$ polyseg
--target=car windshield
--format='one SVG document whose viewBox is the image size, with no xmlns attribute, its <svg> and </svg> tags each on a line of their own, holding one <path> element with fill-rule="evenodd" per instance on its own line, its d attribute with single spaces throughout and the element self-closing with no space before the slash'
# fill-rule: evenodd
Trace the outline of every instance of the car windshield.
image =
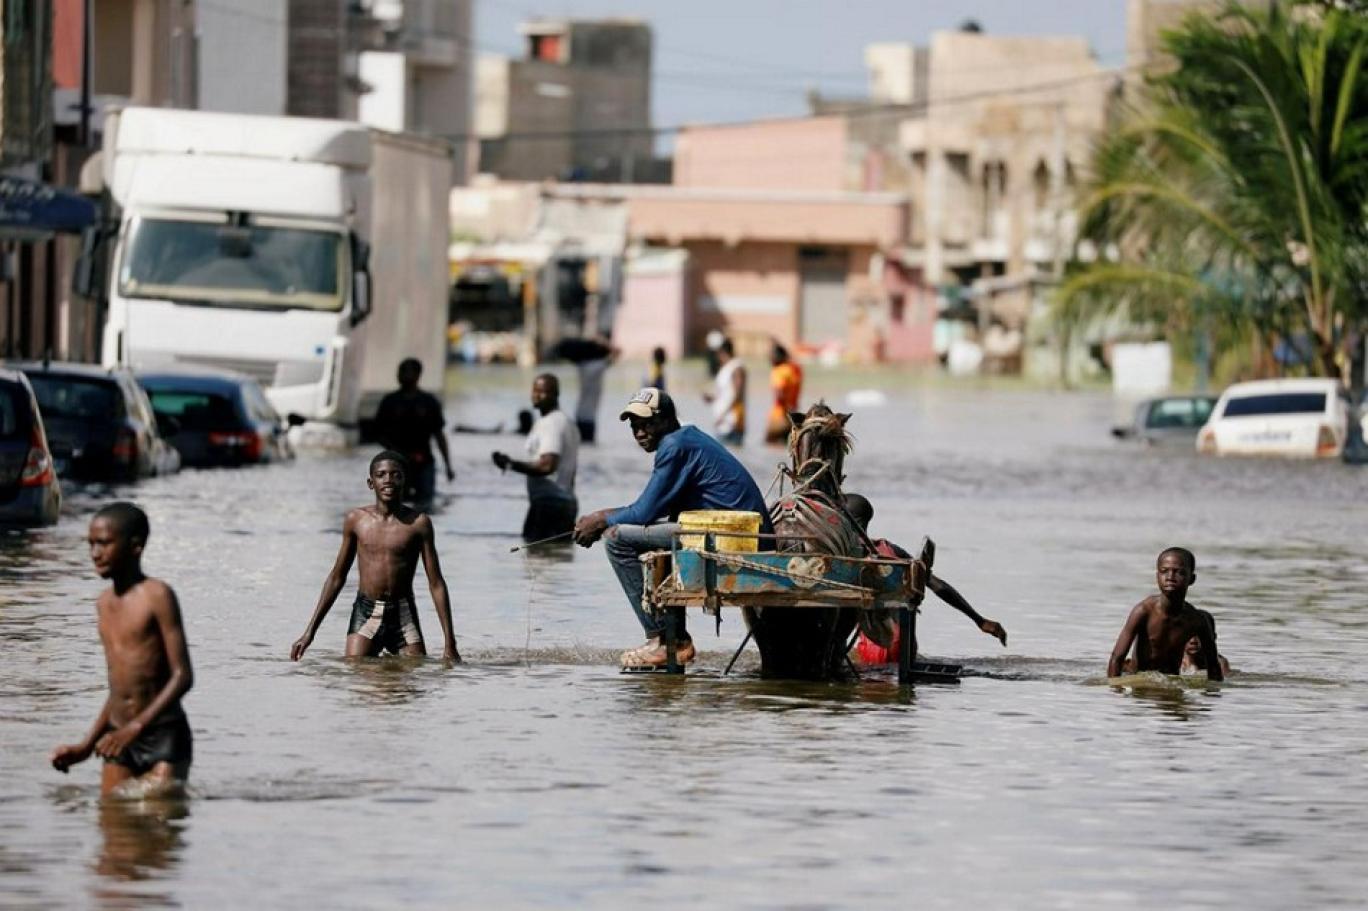
<svg viewBox="0 0 1368 911">
<path fill-rule="evenodd" d="M 208 431 L 234 427 L 240 423 L 233 401 L 227 396 L 209 392 L 168 389 L 149 389 L 149 395 L 154 409 L 157 413 L 174 417 L 179 421 L 181 430 L 192 431 Z"/>
<path fill-rule="evenodd" d="M 8 441 L 24 438 L 25 435 L 20 425 L 20 417 L 28 411 L 21 405 L 23 392 L 21 387 L 9 382 L 0 383 L 0 441 Z"/>
<path fill-rule="evenodd" d="M 36 373 L 28 376 L 41 413 L 46 418 L 62 418 L 112 420 L 120 416 L 120 396 L 116 385 L 111 381 L 88 378 Z"/>
<path fill-rule="evenodd" d="M 128 239 L 120 271 L 120 292 L 129 297 L 161 297 L 212 305 L 286 309 L 341 310 L 346 259 L 342 235 L 328 231 L 254 225 L 240 226 L 227 223 L 144 218 L 136 220 Z"/>
<path fill-rule="evenodd" d="M 1213 403 L 1210 399 L 1163 399 L 1155 402 L 1149 410 L 1146 420 L 1146 427 L 1150 429 L 1179 428 L 1197 428 L 1205 423 L 1211 411 Z"/>
<path fill-rule="evenodd" d="M 1300 392 L 1296 393 L 1274 393 L 1231 398 L 1227 402 L 1223 412 L 1223 417 L 1261 416 L 1295 414 L 1322 414 L 1326 411 L 1327 395 L 1322 392 Z"/>
</svg>

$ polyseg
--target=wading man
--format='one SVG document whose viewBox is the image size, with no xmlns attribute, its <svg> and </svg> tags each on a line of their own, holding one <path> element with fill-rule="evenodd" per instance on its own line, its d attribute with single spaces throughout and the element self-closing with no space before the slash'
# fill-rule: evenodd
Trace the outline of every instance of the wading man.
<svg viewBox="0 0 1368 911">
<path fill-rule="evenodd" d="M 375 437 L 381 445 L 402 455 L 408 467 L 407 484 L 404 494 L 406 499 L 422 504 L 430 503 L 435 492 L 436 478 L 431 443 L 435 440 L 445 466 L 447 481 L 452 482 L 455 476 L 443 430 L 445 421 L 440 400 L 417 387 L 423 370 L 421 362 L 414 358 L 406 358 L 399 366 L 396 377 L 401 388 L 384 396 L 378 408 L 375 419 Z"/>
<path fill-rule="evenodd" d="M 532 384 L 531 403 L 539 416 L 531 428 L 526 445 L 527 461 L 516 460 L 498 450 L 491 454 L 494 464 L 502 470 L 510 470 L 526 476 L 529 505 L 522 532 L 525 541 L 536 541 L 568 533 L 573 529 L 578 511 L 574 488 L 578 451 L 580 440 L 577 428 L 559 408 L 559 382 L 555 375 L 547 373 L 537 377 Z"/>
<path fill-rule="evenodd" d="M 642 388 L 629 402 L 619 418 L 629 422 L 634 439 L 645 452 L 654 454 L 653 474 L 636 501 L 625 507 L 601 510 L 581 517 L 575 525 L 575 542 L 588 548 L 603 536 L 609 561 L 646 635 L 645 644 L 621 654 L 623 667 L 660 667 L 667 661 L 662 624 L 644 610 L 641 604 L 644 581 L 639 556 L 645 552 L 670 549 L 680 512 L 697 509 L 749 511 L 762 516 L 761 533 L 773 533 L 763 495 L 743 465 L 718 441 L 693 426 L 681 426 L 671 396 L 653 388 Z M 678 640 L 677 659 L 689 664 L 697 653 L 685 628 L 683 608 L 674 615 Z"/>
</svg>

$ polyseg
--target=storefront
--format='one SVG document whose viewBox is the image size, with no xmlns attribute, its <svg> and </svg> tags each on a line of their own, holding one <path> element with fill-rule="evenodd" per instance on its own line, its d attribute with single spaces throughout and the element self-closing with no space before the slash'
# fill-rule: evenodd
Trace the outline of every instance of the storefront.
<svg viewBox="0 0 1368 911">
<path fill-rule="evenodd" d="M 24 176 L 0 175 L 0 357 L 40 357 L 51 352 L 62 356 L 65 347 L 58 342 L 67 335 L 62 291 L 57 277 L 67 271 L 59 268 L 60 244 L 68 256 L 77 248 L 77 235 L 97 219 L 97 207 L 83 196 Z"/>
</svg>

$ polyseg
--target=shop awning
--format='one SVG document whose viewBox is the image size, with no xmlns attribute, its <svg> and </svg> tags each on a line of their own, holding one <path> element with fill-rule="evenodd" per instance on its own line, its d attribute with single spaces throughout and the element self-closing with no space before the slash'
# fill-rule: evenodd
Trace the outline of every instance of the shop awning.
<svg viewBox="0 0 1368 911">
<path fill-rule="evenodd" d="M 40 239 L 55 233 L 76 233 L 97 219 L 97 206 L 79 194 L 37 181 L 0 174 L 0 238 L 15 239 Z"/>
</svg>

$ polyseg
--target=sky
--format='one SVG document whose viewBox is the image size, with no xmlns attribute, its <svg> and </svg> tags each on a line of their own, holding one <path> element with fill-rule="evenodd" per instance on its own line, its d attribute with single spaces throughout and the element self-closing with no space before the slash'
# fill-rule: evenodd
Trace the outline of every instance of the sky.
<svg viewBox="0 0 1368 911">
<path fill-rule="evenodd" d="M 629 17 L 648 21 L 654 32 L 653 120 L 656 127 L 806 113 L 805 93 L 814 87 L 829 95 L 861 96 L 866 88 L 863 48 L 878 41 L 924 44 L 932 31 L 956 28 L 967 19 L 976 19 L 987 33 L 1019 35 L 1082 35 L 1105 66 L 1124 63 L 1126 0 L 475 0 L 477 50 L 522 55 L 517 23 L 529 18 L 580 18 Z"/>
</svg>

